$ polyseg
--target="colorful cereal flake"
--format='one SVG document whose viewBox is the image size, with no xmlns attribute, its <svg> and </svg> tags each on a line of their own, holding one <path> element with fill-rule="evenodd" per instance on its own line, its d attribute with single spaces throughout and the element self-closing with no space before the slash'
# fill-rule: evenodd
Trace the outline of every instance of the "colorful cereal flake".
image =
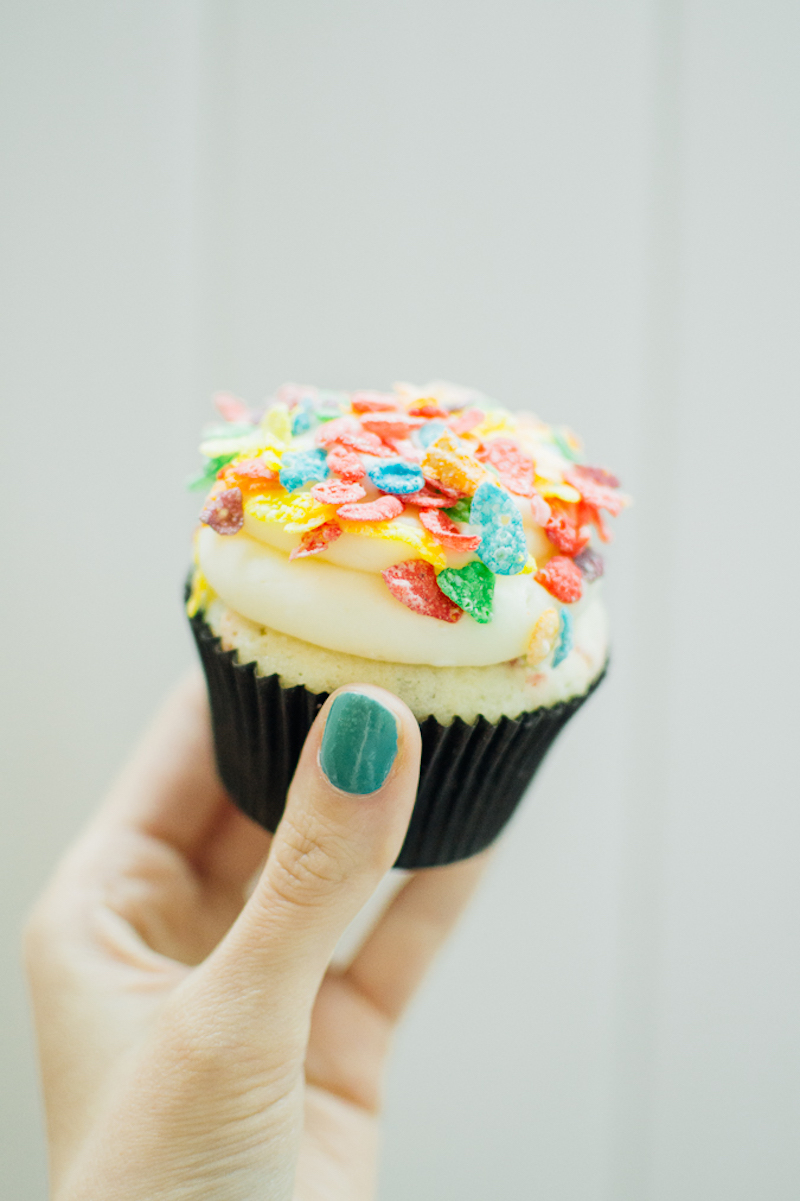
<svg viewBox="0 0 800 1201">
<path fill-rule="evenodd" d="M 419 559 L 414 559 L 390 566 L 381 573 L 392 595 L 412 611 L 450 623 L 458 622 L 462 615 L 462 610 L 439 587 L 435 570 L 431 564 Z"/>
<path fill-rule="evenodd" d="M 447 515 L 437 508 L 428 509 L 422 508 L 419 514 L 419 519 L 422 525 L 446 548 L 455 552 L 464 554 L 476 551 L 481 541 L 480 535 L 471 535 L 462 533 L 457 525 Z"/>
<path fill-rule="evenodd" d="M 451 417 L 448 424 L 450 428 L 456 435 L 461 436 L 473 431 L 476 427 L 480 426 L 485 420 L 486 415 L 483 410 L 476 408 L 470 408 Z"/>
<path fill-rule="evenodd" d="M 541 526 L 545 527 L 550 519 L 551 515 L 551 510 L 550 506 L 538 492 L 534 491 L 531 497 L 531 508 L 534 521 Z"/>
<path fill-rule="evenodd" d="M 527 650 L 527 662 L 529 666 L 537 666 L 545 660 L 554 648 L 559 633 L 560 625 L 559 615 L 555 608 L 548 608 L 539 615 L 531 633 Z"/>
<path fill-rule="evenodd" d="M 285 403 L 278 403 L 268 409 L 262 421 L 262 429 L 285 445 L 290 442 L 292 434 L 292 423 L 288 407 Z"/>
<path fill-rule="evenodd" d="M 352 417 L 340 417 L 332 420 L 328 423 L 317 433 L 316 438 L 319 445 L 323 447 L 330 447 L 337 442 L 351 450 L 357 452 L 378 455 L 385 453 L 385 447 L 378 436 L 363 429 L 357 420 Z"/>
<path fill-rule="evenodd" d="M 494 467 L 502 484 L 512 492 L 516 494 L 529 497 L 533 495 L 534 466 L 533 459 L 523 451 L 515 440 L 505 437 L 498 437 L 485 444 L 477 453 L 480 459 Z"/>
<path fill-rule="evenodd" d="M 205 609 L 214 598 L 215 594 L 204 574 L 197 567 L 193 574 L 190 592 L 186 605 L 187 616 L 192 619 L 201 609 Z"/>
<path fill-rule="evenodd" d="M 316 417 L 313 399 L 307 395 L 303 395 L 291 411 L 291 433 L 295 437 L 309 431 L 316 423 Z"/>
<path fill-rule="evenodd" d="M 525 568 L 528 558 L 527 544 L 520 512 L 511 497 L 497 485 L 486 481 L 479 486 L 472 499 L 470 521 L 480 530 L 481 540 L 477 550 L 478 557 L 496 574 L 511 575 L 517 574 Z"/>
<path fill-rule="evenodd" d="M 358 455 L 352 450 L 338 442 L 334 442 L 329 449 L 326 462 L 330 472 L 340 477 L 344 482 L 353 483 L 362 479 L 365 472 L 364 466 Z"/>
<path fill-rule="evenodd" d="M 398 413 L 371 413 L 361 418 L 361 427 L 381 438 L 404 439 L 409 437 L 413 431 L 421 427 L 424 423 L 424 419 Z"/>
<path fill-rule="evenodd" d="M 452 504 L 452 500 L 448 497 L 440 493 L 434 492 L 427 486 L 417 492 L 405 495 L 404 500 L 406 504 L 414 505 L 420 508 L 441 508 L 448 509 Z"/>
<path fill-rule="evenodd" d="M 326 549 L 330 544 L 342 535 L 342 528 L 334 522 L 327 522 L 304 533 L 301 538 L 300 544 L 291 551 L 289 556 L 290 562 L 299 558 L 315 555 Z"/>
<path fill-rule="evenodd" d="M 188 480 L 186 486 L 190 490 L 208 489 L 213 484 L 221 470 L 228 464 L 237 457 L 237 452 L 233 452 L 215 456 L 210 459 L 199 473 Z"/>
<path fill-rule="evenodd" d="M 485 469 L 468 454 L 463 451 L 456 440 L 452 435 L 445 433 L 429 446 L 422 465 L 425 477 L 463 495 L 473 495 L 486 476 Z"/>
<path fill-rule="evenodd" d="M 492 618 L 495 575 L 482 563 L 473 561 L 460 568 L 446 568 L 439 573 L 437 580 L 440 589 L 477 622 L 483 624 L 490 622 Z"/>
<path fill-rule="evenodd" d="M 226 422 L 252 425 L 251 414 L 245 402 L 231 393 L 219 392 L 214 395 L 214 404 L 218 412 Z"/>
<path fill-rule="evenodd" d="M 280 474 L 280 481 L 286 490 L 291 493 L 298 490 L 308 483 L 325 479 L 328 474 L 325 451 L 317 449 L 308 451 L 286 452 L 282 459 Z"/>
<path fill-rule="evenodd" d="M 351 395 L 351 405 L 354 412 L 359 413 L 394 412 L 397 408 L 398 402 L 397 397 L 392 394 L 368 391 L 359 391 Z"/>
<path fill-rule="evenodd" d="M 200 521 L 212 528 L 218 534 L 227 536 L 237 534 L 244 524 L 244 514 L 242 493 L 238 486 L 221 491 L 210 497 L 200 514 Z"/>
<path fill-rule="evenodd" d="M 574 561 L 581 571 L 584 579 L 588 583 L 602 577 L 604 573 L 604 561 L 602 556 L 591 548 L 587 547 L 574 557 Z"/>
<path fill-rule="evenodd" d="M 382 492 L 403 495 L 415 493 L 424 488 L 425 481 L 419 466 L 401 459 L 386 459 L 378 462 L 373 466 L 369 468 L 367 474 L 375 486 Z"/>
<path fill-rule="evenodd" d="M 421 446 L 427 449 L 430 445 L 438 440 L 447 430 L 445 423 L 439 420 L 433 420 L 428 422 L 418 430 L 417 437 Z"/>
<path fill-rule="evenodd" d="M 452 520 L 459 522 L 470 522 L 471 506 L 472 501 L 470 497 L 463 497 L 445 509 L 445 511 Z"/>
<path fill-rule="evenodd" d="M 280 461 L 273 452 L 268 451 L 261 455 L 253 457 L 237 458 L 225 469 L 224 477 L 248 492 L 266 489 L 277 485 L 280 467 Z"/>
<path fill-rule="evenodd" d="M 385 495 L 371 502 L 348 504 L 342 505 L 337 511 L 338 515 L 344 519 L 361 523 L 380 522 L 389 521 L 403 513 L 404 504 L 398 497 L 391 495 Z"/>
<path fill-rule="evenodd" d="M 557 554 L 547 562 L 543 568 L 536 573 L 535 578 L 550 594 L 563 603 L 573 603 L 580 599 L 583 591 L 583 577 L 580 569 L 571 558 Z"/>
<path fill-rule="evenodd" d="M 429 419 L 447 419 L 449 415 L 447 410 L 441 407 L 434 398 L 418 398 L 408 403 L 408 411 L 413 415 L 423 417 Z"/>
<path fill-rule="evenodd" d="M 558 667 L 566 658 L 573 648 L 574 641 L 573 626 L 573 618 L 571 613 L 566 610 L 562 610 L 561 615 L 561 627 L 559 640 L 554 653 L 552 663 L 553 668 Z"/>
<path fill-rule="evenodd" d="M 597 509 L 604 509 L 614 516 L 618 516 L 627 503 L 627 498 L 615 491 L 607 485 L 598 482 L 592 475 L 588 474 L 579 466 L 565 473 L 565 479 L 577 490 L 584 501 Z"/>
<path fill-rule="evenodd" d="M 254 520 L 283 525 L 288 531 L 303 533 L 333 519 L 335 511 L 331 506 L 321 504 L 308 493 L 302 493 L 292 496 L 272 493 L 268 493 L 248 499 L 245 505 L 245 514 Z"/>
<path fill-rule="evenodd" d="M 310 490 L 310 494 L 313 498 L 321 503 L 338 506 L 358 501 L 366 495 L 365 489 L 358 483 L 349 483 L 339 480 L 328 480 L 316 485 Z"/>
<path fill-rule="evenodd" d="M 589 540 L 589 535 L 583 533 L 580 523 L 581 516 L 578 505 L 570 504 L 554 500 L 551 509 L 551 515 L 544 528 L 548 538 L 564 555 L 573 556 L 580 552 L 587 544 Z"/>
</svg>

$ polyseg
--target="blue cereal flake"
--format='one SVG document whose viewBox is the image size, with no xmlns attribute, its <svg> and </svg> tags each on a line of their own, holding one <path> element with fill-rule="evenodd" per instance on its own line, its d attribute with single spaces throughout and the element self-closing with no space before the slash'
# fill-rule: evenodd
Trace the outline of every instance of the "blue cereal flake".
<svg viewBox="0 0 800 1201">
<path fill-rule="evenodd" d="M 567 656 L 573 648 L 574 641 L 573 634 L 573 618 L 571 613 L 566 609 L 562 607 L 561 614 L 561 628 L 558 642 L 555 649 L 552 661 L 553 668 L 557 667 Z"/>
<path fill-rule="evenodd" d="M 324 480 L 328 475 L 328 469 L 326 463 L 326 452 L 320 448 L 308 451 L 298 452 L 288 452 L 283 455 L 280 473 L 280 482 L 289 493 L 299 490 L 306 483 Z"/>
<path fill-rule="evenodd" d="M 419 466 L 406 460 L 387 460 L 379 460 L 367 473 L 373 484 L 382 492 L 399 495 L 411 494 L 420 491 L 425 485 L 425 479 Z"/>
<path fill-rule="evenodd" d="M 470 514 L 470 522 L 477 527 L 482 537 L 476 552 L 480 560 L 495 574 L 508 575 L 518 574 L 526 566 L 528 558 L 527 544 L 520 512 L 515 503 L 506 491 L 489 480 L 480 484 L 473 497 Z"/>
<path fill-rule="evenodd" d="M 422 447 L 427 448 L 441 436 L 448 428 L 442 421 L 436 420 L 429 421 L 417 431 L 417 436 L 419 443 Z"/>
<path fill-rule="evenodd" d="M 292 412 L 292 422 L 291 431 L 293 436 L 297 436 L 310 430 L 316 421 L 316 417 L 313 400 L 310 396 L 303 396 Z"/>
</svg>

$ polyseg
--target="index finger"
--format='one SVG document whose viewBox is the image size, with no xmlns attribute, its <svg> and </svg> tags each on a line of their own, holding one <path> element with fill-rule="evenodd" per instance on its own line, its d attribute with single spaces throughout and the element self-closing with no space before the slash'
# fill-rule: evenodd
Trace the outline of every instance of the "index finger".
<svg viewBox="0 0 800 1201">
<path fill-rule="evenodd" d="M 413 876 L 398 893 L 344 974 L 344 978 L 393 1022 L 397 1021 L 419 985 L 427 969 L 468 903 L 487 865 L 491 851 L 486 851 L 472 858 L 443 867 L 424 869 Z"/>
</svg>

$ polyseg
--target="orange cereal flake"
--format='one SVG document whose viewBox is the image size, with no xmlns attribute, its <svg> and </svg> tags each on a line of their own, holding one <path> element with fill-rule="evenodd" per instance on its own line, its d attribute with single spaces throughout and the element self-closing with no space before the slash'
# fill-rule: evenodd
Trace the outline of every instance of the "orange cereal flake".
<svg viewBox="0 0 800 1201">
<path fill-rule="evenodd" d="M 446 488 L 464 495 L 473 495 L 482 481 L 488 477 L 485 469 L 469 454 L 463 451 L 454 437 L 448 433 L 444 433 L 429 447 L 422 464 L 424 476 Z"/>
</svg>

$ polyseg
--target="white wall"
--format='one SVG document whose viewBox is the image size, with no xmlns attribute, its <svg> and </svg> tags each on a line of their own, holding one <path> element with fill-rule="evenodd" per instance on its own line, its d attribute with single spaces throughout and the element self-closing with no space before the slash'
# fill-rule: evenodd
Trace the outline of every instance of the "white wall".
<svg viewBox="0 0 800 1201">
<path fill-rule="evenodd" d="M 0 38 L 6 212 L 3 219 L 4 610 L 2 937 L 11 971 L 0 1014 L 3 1067 L 0 1113 L 4 1195 L 27 1201 L 45 1196 L 41 1137 L 24 996 L 15 963 L 18 922 L 57 854 L 91 808 L 157 697 L 191 657 L 178 599 L 194 505 L 180 491 L 211 391 L 225 386 L 255 399 L 288 377 L 342 387 L 449 376 L 578 428 L 595 458 L 617 466 L 638 505 L 619 522 L 608 592 L 615 619 L 615 666 L 606 687 L 561 737 L 485 886 L 402 1031 L 388 1089 L 388 1133 L 381 1201 L 483 1201 L 490 1196 L 566 1201 L 787 1201 L 798 1194 L 798 925 L 796 713 L 798 558 L 793 504 L 798 421 L 800 10 L 780 0 L 594 0 L 412 0 L 384 6 L 364 1 L 5 0 Z"/>
</svg>

